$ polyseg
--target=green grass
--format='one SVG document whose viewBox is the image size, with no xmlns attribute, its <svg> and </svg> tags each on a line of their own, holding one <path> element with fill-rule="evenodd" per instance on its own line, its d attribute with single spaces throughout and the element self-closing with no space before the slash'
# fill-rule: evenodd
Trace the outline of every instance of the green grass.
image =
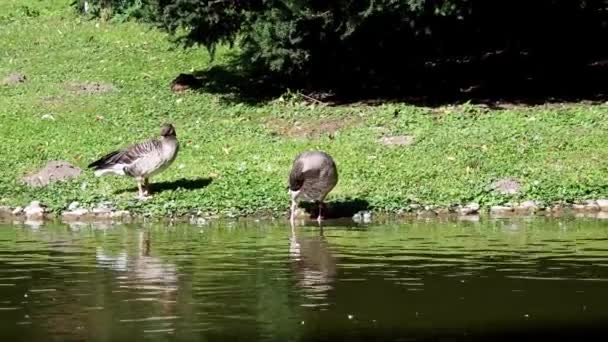
<svg viewBox="0 0 608 342">
<path fill-rule="evenodd" d="M 329 202 L 355 198 L 366 200 L 376 211 L 398 211 L 412 203 L 445 206 L 474 201 L 489 205 L 515 200 L 532 199 L 548 202 L 608 198 L 607 105 L 569 104 L 491 110 L 471 105 L 436 108 L 417 107 L 405 104 L 359 105 L 334 107 L 308 106 L 287 101 L 254 105 L 224 101 L 220 95 L 193 92 L 177 95 L 170 92 L 169 83 L 178 73 L 205 69 L 224 63 L 227 50 L 221 50 L 213 63 L 204 49 L 183 50 L 172 46 L 165 35 L 142 24 L 87 21 L 72 13 L 67 0 L 31 1 L 27 8 L 15 0 L 0 0 L 0 78 L 16 70 L 26 74 L 29 80 L 20 86 L 0 86 L 0 205 L 21 206 L 36 198 L 58 212 L 74 201 L 92 205 L 101 201 L 111 201 L 118 207 L 136 212 L 162 215 L 198 212 L 231 216 L 265 213 L 285 214 L 289 205 L 285 188 L 290 165 L 295 155 L 304 149 L 323 149 L 334 156 L 339 166 L 340 182 L 328 198 Z M 20 177 L 52 160 L 65 160 L 82 168 L 106 152 L 157 134 L 160 124 L 166 120 L 175 124 L 182 148 L 174 166 L 152 180 L 153 184 L 188 179 L 213 178 L 207 187 L 192 190 L 178 189 L 157 193 L 152 200 L 141 202 L 134 199 L 135 191 L 121 192 L 136 185 L 131 179 L 114 177 L 97 178 L 87 169 L 81 178 L 35 190 L 19 183 Z M 269 121 L 282 122 L 287 130 L 294 122 L 312 124 L 326 120 L 350 121 L 330 139 L 327 133 L 311 138 L 299 138 L 275 133 L 265 124 Z M 522 192 L 514 198 L 494 193 L 487 186 L 500 177 L 516 177 L 523 183 Z M 111 82 L 118 90 L 101 94 L 75 94 L 65 87 L 68 82 Z M 384 134 L 406 134 L 415 136 L 414 145 L 386 147 L 376 141 Z M 41 119 L 43 114 L 51 114 L 56 120 Z"/>
</svg>

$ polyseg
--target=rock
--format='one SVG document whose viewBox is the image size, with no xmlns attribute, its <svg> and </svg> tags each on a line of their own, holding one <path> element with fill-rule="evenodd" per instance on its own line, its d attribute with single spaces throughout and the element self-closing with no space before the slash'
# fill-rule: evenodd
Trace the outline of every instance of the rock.
<svg viewBox="0 0 608 342">
<path fill-rule="evenodd" d="M 585 201 L 572 204 L 572 209 L 579 212 L 584 212 L 584 211 L 588 212 L 595 211 L 599 211 L 600 209 L 599 205 L 595 201 L 591 200 L 587 200 Z"/>
<path fill-rule="evenodd" d="M 600 209 L 600 207 L 596 201 L 592 200 L 587 200 L 585 201 L 584 202 L 585 210 L 590 211 L 599 211 Z"/>
<path fill-rule="evenodd" d="M 537 202 L 532 200 L 528 200 L 520 204 L 514 208 L 515 211 L 526 212 L 533 212 L 539 209 L 539 206 Z"/>
<path fill-rule="evenodd" d="M 437 208 L 433 211 L 439 216 L 446 216 L 450 214 L 450 210 L 447 208 Z"/>
<path fill-rule="evenodd" d="M 466 207 L 459 208 L 458 213 L 461 215 L 470 215 L 478 213 L 480 206 L 478 203 L 470 203 L 465 206 Z"/>
<path fill-rule="evenodd" d="M 80 168 L 76 167 L 65 161 L 50 161 L 41 169 L 38 172 L 27 175 L 21 179 L 22 181 L 27 184 L 34 187 L 41 187 L 57 181 L 63 181 L 77 177 L 83 172 Z"/>
<path fill-rule="evenodd" d="M 186 74 L 180 73 L 171 83 L 171 90 L 174 92 L 181 92 L 185 91 L 189 89 L 197 89 L 202 86 L 202 82 L 198 78 L 191 74 Z"/>
<path fill-rule="evenodd" d="M 114 218 L 123 218 L 128 217 L 130 216 L 130 212 L 126 210 L 118 210 L 120 211 L 115 211 L 110 214 L 111 217 Z"/>
<path fill-rule="evenodd" d="M 0 217 L 7 217 L 12 215 L 12 209 L 10 207 L 6 206 L 0 206 Z"/>
<path fill-rule="evenodd" d="M 24 83 L 27 79 L 27 78 L 24 74 L 15 72 L 10 74 L 6 77 L 3 79 L 2 84 L 5 85 L 16 85 L 22 83 Z"/>
<path fill-rule="evenodd" d="M 424 210 L 424 209 L 417 212 L 417 216 L 420 218 L 432 218 L 437 216 L 437 215 L 434 211 L 430 210 Z"/>
<path fill-rule="evenodd" d="M 366 223 L 370 223 L 371 221 L 372 216 L 371 212 L 367 211 L 365 211 L 362 216 L 364 222 Z"/>
<path fill-rule="evenodd" d="M 492 206 L 490 209 L 490 213 L 493 215 L 503 215 L 512 213 L 514 210 L 514 208 L 513 207 L 503 206 Z"/>
<path fill-rule="evenodd" d="M 77 219 L 82 217 L 88 214 L 89 210 L 82 208 L 76 208 L 76 209 L 65 211 L 61 214 L 64 219 Z"/>
<path fill-rule="evenodd" d="M 414 137 L 410 135 L 402 135 L 398 136 L 386 136 L 379 139 L 379 143 L 383 144 L 384 145 L 390 145 L 407 146 L 413 144 L 415 141 Z"/>
<path fill-rule="evenodd" d="M 16 216 L 22 214 L 23 212 L 23 208 L 21 207 L 15 207 L 17 208 L 13 209 L 12 214 Z"/>
<path fill-rule="evenodd" d="M 608 199 L 600 199 L 596 201 L 597 204 L 600 209 L 600 210 L 604 211 L 608 211 Z"/>
<path fill-rule="evenodd" d="M 550 208 L 551 213 L 552 212 L 560 212 L 564 210 L 564 207 L 563 206 L 559 204 L 556 204 L 554 205 Z"/>
<path fill-rule="evenodd" d="M 75 201 L 69 204 L 71 205 L 68 206 L 68 210 L 71 211 L 78 209 L 80 204 L 78 203 L 80 202 Z"/>
<path fill-rule="evenodd" d="M 23 211 L 24 211 L 25 215 L 28 219 L 31 218 L 41 218 L 43 217 L 45 212 L 46 212 L 45 208 L 41 205 L 39 201 L 33 201 L 26 207 L 25 207 Z"/>
<path fill-rule="evenodd" d="M 497 181 L 492 184 L 492 188 L 496 191 L 502 194 L 515 194 L 519 193 L 521 186 L 519 182 L 516 179 L 512 178 L 504 178 Z"/>
</svg>

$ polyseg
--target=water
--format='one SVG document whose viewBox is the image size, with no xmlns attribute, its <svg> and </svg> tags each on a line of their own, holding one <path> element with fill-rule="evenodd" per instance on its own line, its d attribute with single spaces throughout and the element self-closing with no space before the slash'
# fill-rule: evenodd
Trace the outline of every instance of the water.
<svg viewBox="0 0 608 342">
<path fill-rule="evenodd" d="M 234 340 L 253 341 L 356 340 L 421 340 L 434 337 L 446 340 L 492 339 L 509 334 L 551 334 L 556 338 L 602 332 L 608 318 L 608 221 L 585 219 L 536 219 L 441 223 L 417 221 L 398 225 L 326 226 L 322 232 L 314 226 L 291 228 L 281 224 L 215 224 L 199 227 L 187 225 L 44 226 L 0 225 L 0 319 L 4 341 L 105 341 Z"/>
</svg>

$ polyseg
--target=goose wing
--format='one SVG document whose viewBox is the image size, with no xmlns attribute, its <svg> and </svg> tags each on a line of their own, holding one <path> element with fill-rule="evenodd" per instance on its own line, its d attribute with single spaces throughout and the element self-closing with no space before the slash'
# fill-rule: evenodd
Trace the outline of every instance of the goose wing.
<svg viewBox="0 0 608 342">
<path fill-rule="evenodd" d="M 88 165 L 88 168 L 101 169 L 117 165 L 129 165 L 144 157 L 162 149 L 161 142 L 156 138 L 154 139 L 150 139 L 143 142 L 131 145 L 123 149 L 110 152 L 97 160 Z"/>
</svg>

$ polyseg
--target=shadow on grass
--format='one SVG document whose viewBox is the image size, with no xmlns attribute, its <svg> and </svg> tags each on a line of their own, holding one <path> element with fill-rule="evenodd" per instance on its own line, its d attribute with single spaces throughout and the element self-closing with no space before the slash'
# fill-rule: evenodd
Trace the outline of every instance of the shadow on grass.
<svg viewBox="0 0 608 342">
<path fill-rule="evenodd" d="M 213 180 L 212 178 L 208 178 L 188 179 L 183 178 L 178 180 L 169 182 L 160 182 L 156 183 L 152 182 L 150 184 L 150 189 L 152 193 L 158 193 L 169 190 L 185 189 L 186 190 L 195 190 L 204 188 L 208 186 Z M 124 189 L 116 191 L 114 194 L 120 194 L 128 192 L 137 192 L 139 188 L 135 187 L 131 187 L 133 188 Z"/>
<path fill-rule="evenodd" d="M 492 58 L 462 59 L 437 61 L 406 68 L 370 81 L 334 80 L 320 81 L 331 85 L 324 88 L 319 86 L 295 87 L 302 95 L 301 100 L 319 104 L 338 105 L 358 103 L 372 105 L 390 102 L 398 102 L 431 107 L 469 103 L 486 105 L 493 109 L 503 109 L 511 106 L 534 105 L 569 102 L 601 103 L 608 100 L 608 89 L 605 80 L 608 76 L 608 59 L 581 64 L 549 68 L 544 67 L 537 62 L 527 62 L 522 56 L 495 52 Z M 223 100 L 229 103 L 263 104 L 284 94 L 289 87 L 289 80 L 282 80 L 273 75 L 249 70 L 239 65 L 238 58 L 233 56 L 224 64 L 214 66 L 206 70 L 197 71 L 188 76 L 196 80 L 196 91 L 221 95 Z"/>
<path fill-rule="evenodd" d="M 331 219 L 350 218 L 358 212 L 370 209 L 368 201 L 358 198 L 353 199 L 346 199 L 338 201 L 325 202 L 325 208 L 322 214 L 324 219 Z M 311 202 L 301 202 L 299 207 L 303 208 L 310 218 L 317 218 L 318 214 L 318 204 Z"/>
</svg>

